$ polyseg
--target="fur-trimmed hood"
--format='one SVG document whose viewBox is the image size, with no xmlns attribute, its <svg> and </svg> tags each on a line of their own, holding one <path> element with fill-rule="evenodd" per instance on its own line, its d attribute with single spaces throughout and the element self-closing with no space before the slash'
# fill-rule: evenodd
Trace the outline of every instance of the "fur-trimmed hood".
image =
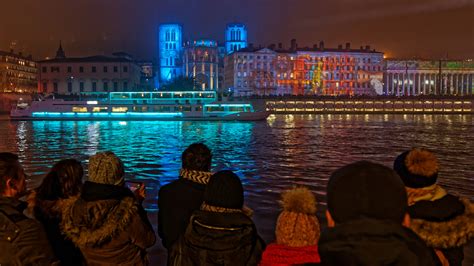
<svg viewBox="0 0 474 266">
<path fill-rule="evenodd" d="M 80 198 L 66 200 L 63 205 L 62 225 L 62 229 L 66 236 L 72 240 L 77 246 L 93 246 L 100 245 L 109 241 L 120 232 L 125 231 L 130 224 L 134 215 L 138 213 L 138 207 L 135 199 L 132 195 L 128 195 L 127 191 L 119 187 L 112 188 L 112 190 L 123 190 L 123 193 L 118 193 L 114 191 L 114 195 L 109 197 L 105 196 L 101 198 L 98 196 L 92 200 L 83 194 Z M 104 190 L 104 185 L 96 184 L 92 186 L 101 186 Z M 88 188 L 85 184 L 84 190 Z"/>
<path fill-rule="evenodd" d="M 446 221 L 429 221 L 422 219 L 412 219 L 410 227 L 416 233 L 431 247 L 444 249 L 458 247 L 465 245 L 469 240 L 474 238 L 474 204 L 464 197 L 459 200 L 464 204 L 465 209 L 464 213 Z"/>
</svg>

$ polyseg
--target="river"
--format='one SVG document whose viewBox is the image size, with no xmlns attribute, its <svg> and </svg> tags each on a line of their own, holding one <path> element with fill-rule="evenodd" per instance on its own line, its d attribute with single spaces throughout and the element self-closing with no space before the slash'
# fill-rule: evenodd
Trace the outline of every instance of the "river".
<svg viewBox="0 0 474 266">
<path fill-rule="evenodd" d="M 176 121 L 172 122 L 128 121 L 28 121 L 20 122 L 0 121 L 0 150 L 18 153 L 26 170 L 33 177 L 27 182 L 30 188 L 37 186 L 42 176 L 52 164 L 62 158 L 76 158 L 87 164 L 87 157 L 99 151 L 111 150 L 121 157 L 126 166 L 127 178 L 143 180 L 147 186 L 147 197 L 145 204 L 156 227 L 157 196 L 158 188 L 177 178 L 180 167 L 180 154 L 192 142 L 205 142 L 213 151 L 213 170 L 228 169 L 234 170 L 241 178 L 245 188 L 246 204 L 254 210 L 254 219 L 261 235 L 268 241 L 273 240 L 274 225 L 279 211 L 278 199 L 281 191 L 294 185 L 306 185 L 315 193 L 318 201 L 318 216 L 324 224 L 325 196 L 325 186 L 331 172 L 348 163 L 364 159 L 382 163 L 391 166 L 395 157 L 400 153 L 415 146 L 427 148 L 436 153 L 441 163 L 439 182 L 451 192 L 474 199 L 474 127 L 472 115 L 271 115 L 266 122 L 196 122 Z M 164 257 L 160 244 L 153 248 L 154 262 Z M 470 250 L 465 263 L 474 261 Z"/>
</svg>

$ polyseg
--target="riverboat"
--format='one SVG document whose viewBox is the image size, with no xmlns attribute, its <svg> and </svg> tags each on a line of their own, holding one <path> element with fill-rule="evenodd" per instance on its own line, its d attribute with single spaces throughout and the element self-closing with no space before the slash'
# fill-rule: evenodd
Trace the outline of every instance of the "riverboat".
<svg viewBox="0 0 474 266">
<path fill-rule="evenodd" d="M 72 100 L 48 98 L 35 100 L 30 103 L 19 102 L 13 106 L 10 115 L 10 120 L 179 120 L 254 121 L 266 119 L 271 114 L 267 111 L 256 111 L 251 103 L 224 100 L 219 102 L 216 91 L 156 91 L 152 92 L 112 92 L 106 93 L 93 99 L 88 94 L 87 100 Z"/>
</svg>

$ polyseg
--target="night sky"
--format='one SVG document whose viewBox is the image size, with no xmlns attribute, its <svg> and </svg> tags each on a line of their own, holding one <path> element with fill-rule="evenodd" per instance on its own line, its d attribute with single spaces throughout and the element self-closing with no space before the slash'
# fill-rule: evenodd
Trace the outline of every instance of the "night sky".
<svg viewBox="0 0 474 266">
<path fill-rule="evenodd" d="M 326 47 L 334 47 L 351 41 L 353 47 L 369 44 L 378 50 L 383 51 L 390 57 L 410 57 L 437 58 L 441 57 L 458 58 L 474 58 L 474 0 L 254 0 L 52 0 L 2 0 L 0 20 L 0 50 L 8 50 L 12 42 L 16 43 L 15 50 L 32 55 L 37 59 L 53 56 L 61 39 L 67 56 L 80 56 L 98 54 L 110 54 L 116 51 L 126 51 L 141 59 L 151 59 L 156 57 L 156 33 L 159 22 L 178 22 L 183 25 L 185 41 L 200 38 L 210 38 L 223 41 L 226 22 L 242 22 L 248 25 L 250 43 L 266 45 L 281 42 L 288 47 L 290 38 L 297 38 L 299 46 L 310 46 L 324 39 Z"/>
</svg>

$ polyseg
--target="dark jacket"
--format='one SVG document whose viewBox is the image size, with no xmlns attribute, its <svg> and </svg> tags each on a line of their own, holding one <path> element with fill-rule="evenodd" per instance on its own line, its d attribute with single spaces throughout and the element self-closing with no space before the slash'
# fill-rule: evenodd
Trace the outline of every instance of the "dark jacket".
<svg viewBox="0 0 474 266">
<path fill-rule="evenodd" d="M 172 246 L 175 241 L 184 233 L 188 224 L 190 218 L 194 211 L 199 209 L 203 201 L 204 193 L 206 186 L 183 178 L 178 179 L 162 187 L 159 192 L 158 205 L 159 209 L 158 216 L 158 233 L 162 240 L 163 246 L 168 249 Z"/>
<path fill-rule="evenodd" d="M 262 253 L 265 248 L 265 244 L 258 234 L 254 224 L 250 218 L 241 212 L 237 213 L 218 213 L 203 211 L 196 211 L 192 217 L 184 235 L 171 247 L 168 263 L 168 265 L 178 266 L 197 265 L 226 265 L 231 266 L 258 265 L 261 258 Z"/>
<path fill-rule="evenodd" d="M 64 232 L 81 250 L 88 265 L 144 265 L 148 264 L 146 249 L 152 246 L 155 242 L 155 234 L 143 208 L 136 200 L 133 194 L 128 188 L 117 186 L 85 182 L 80 199 L 67 201 L 64 206 L 62 226 Z"/>
<path fill-rule="evenodd" d="M 440 264 L 433 250 L 427 247 L 419 237 L 409 229 L 390 221 L 383 221 L 365 218 L 357 220 L 338 224 L 334 227 L 323 230 L 319 242 L 319 252 L 321 259 L 322 265 L 371 265 L 430 266 Z"/>
<path fill-rule="evenodd" d="M 82 254 L 79 248 L 76 247 L 73 242 L 65 237 L 61 230 L 62 208 L 64 201 L 62 199 L 53 201 L 47 200 L 40 200 L 32 193 L 33 198 L 29 201 L 31 203 L 30 207 L 36 219 L 42 224 L 55 255 L 61 262 L 62 265 L 84 265 L 84 260 Z"/>
<path fill-rule="evenodd" d="M 23 212 L 27 205 L 25 203 L 13 198 L 0 197 L 0 265 L 55 265 L 59 263 L 55 258 L 45 233 L 40 223 L 23 215 Z"/>
<path fill-rule="evenodd" d="M 461 266 L 464 258 L 464 254 L 463 249 L 470 239 L 474 239 L 474 204 L 465 199 L 461 199 L 449 194 L 440 199 L 433 201 L 419 201 L 409 207 L 408 211 L 412 219 L 410 228 L 417 233 L 429 246 L 441 251 L 449 262 L 451 266 Z"/>
</svg>

